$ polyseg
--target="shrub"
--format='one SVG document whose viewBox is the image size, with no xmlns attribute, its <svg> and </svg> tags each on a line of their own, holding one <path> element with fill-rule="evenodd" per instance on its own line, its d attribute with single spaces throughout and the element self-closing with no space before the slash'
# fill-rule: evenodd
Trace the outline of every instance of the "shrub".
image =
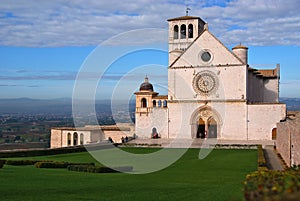
<svg viewBox="0 0 300 201">
<path fill-rule="evenodd" d="M 28 157 L 37 156 L 50 155 L 63 154 L 81 152 L 86 152 L 86 150 L 84 146 L 78 146 L 74 147 L 67 147 L 52 149 L 48 148 L 50 149 L 34 150 L 18 151 L 6 152 L 0 153 L 0 158 L 4 158 L 21 157 Z"/>
<path fill-rule="evenodd" d="M 76 163 L 62 162 L 64 161 L 60 162 L 54 162 L 49 161 L 47 162 L 38 162 L 34 164 L 36 168 L 66 168 L 70 165 L 87 165 L 92 166 L 95 164 L 93 163 Z"/>
<path fill-rule="evenodd" d="M 129 166 L 118 167 L 112 168 L 101 166 L 82 165 L 81 165 L 69 165 L 67 169 L 70 171 L 88 172 L 91 173 L 108 173 L 125 172 L 129 172 L 133 170 L 133 167 Z"/>
<path fill-rule="evenodd" d="M 257 171 L 246 176 L 246 180 L 244 183 L 244 194 L 245 200 L 258 200 L 256 201 L 263 200 L 298 200 L 293 198 L 297 197 L 299 195 L 300 187 L 300 171 L 291 169 L 285 171 Z"/>
<path fill-rule="evenodd" d="M 43 162 L 40 160 L 7 160 L 6 163 L 7 165 L 20 166 L 29 165 L 33 165 L 38 162 Z M 48 162 L 50 162 L 49 160 Z"/>
<path fill-rule="evenodd" d="M 257 147 L 258 151 L 258 170 L 264 171 L 267 170 L 267 165 L 263 150 L 262 145 L 258 145 Z"/>
<path fill-rule="evenodd" d="M 6 162 L 5 160 L 0 160 L 0 168 L 4 168 L 3 167 Z"/>
<path fill-rule="evenodd" d="M 36 168 L 68 168 L 66 167 L 70 164 L 66 162 L 38 162 L 34 164 Z"/>
</svg>

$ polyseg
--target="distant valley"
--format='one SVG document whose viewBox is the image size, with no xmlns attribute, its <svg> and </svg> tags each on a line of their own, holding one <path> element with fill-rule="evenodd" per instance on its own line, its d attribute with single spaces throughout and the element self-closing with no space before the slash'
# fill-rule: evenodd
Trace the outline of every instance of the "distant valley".
<svg viewBox="0 0 300 201">
<path fill-rule="evenodd" d="M 22 98 L 17 99 L 0 99 L 0 115 L 7 114 L 32 114 L 30 115 L 39 114 L 46 114 L 67 115 L 72 115 L 72 99 L 65 98 L 59 99 L 44 100 L 36 99 Z M 97 113 L 111 113 L 111 100 L 95 100 L 95 106 Z M 280 98 L 280 102 L 286 103 L 288 111 L 300 110 L 300 98 Z M 134 112 L 135 106 L 135 101 L 130 101 L 129 103 L 124 101 L 125 102 L 120 102 L 113 105 L 115 110 L 119 110 L 123 111 L 126 107 L 128 112 L 128 107 L 130 113 Z M 82 103 L 83 107 L 85 104 L 83 101 Z"/>
</svg>

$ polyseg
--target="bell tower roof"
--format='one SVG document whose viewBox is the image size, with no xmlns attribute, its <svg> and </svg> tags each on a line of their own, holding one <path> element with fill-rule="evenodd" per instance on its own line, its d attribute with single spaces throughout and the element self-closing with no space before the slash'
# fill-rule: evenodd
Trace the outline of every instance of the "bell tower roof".
<svg viewBox="0 0 300 201">
<path fill-rule="evenodd" d="M 192 16 L 183 16 L 179 17 L 173 18 L 166 20 L 170 22 L 170 21 L 174 21 L 187 20 L 197 19 L 203 22 L 204 23 L 205 23 L 200 17 Z"/>
</svg>

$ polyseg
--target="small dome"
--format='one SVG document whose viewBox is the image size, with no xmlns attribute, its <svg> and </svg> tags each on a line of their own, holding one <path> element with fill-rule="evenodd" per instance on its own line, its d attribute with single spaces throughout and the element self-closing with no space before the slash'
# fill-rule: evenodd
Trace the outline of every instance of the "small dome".
<svg viewBox="0 0 300 201">
<path fill-rule="evenodd" d="M 153 86 L 150 82 L 149 84 L 148 78 L 146 75 L 144 83 L 143 82 L 140 86 L 140 91 L 149 91 L 153 92 Z"/>
</svg>

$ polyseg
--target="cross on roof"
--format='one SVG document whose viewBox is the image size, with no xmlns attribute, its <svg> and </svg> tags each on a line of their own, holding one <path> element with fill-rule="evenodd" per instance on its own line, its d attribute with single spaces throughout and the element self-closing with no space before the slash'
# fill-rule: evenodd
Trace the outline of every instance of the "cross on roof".
<svg viewBox="0 0 300 201">
<path fill-rule="evenodd" d="M 189 12 L 189 10 L 191 10 L 188 6 L 187 4 L 186 9 L 186 16 L 188 16 Z"/>
</svg>

